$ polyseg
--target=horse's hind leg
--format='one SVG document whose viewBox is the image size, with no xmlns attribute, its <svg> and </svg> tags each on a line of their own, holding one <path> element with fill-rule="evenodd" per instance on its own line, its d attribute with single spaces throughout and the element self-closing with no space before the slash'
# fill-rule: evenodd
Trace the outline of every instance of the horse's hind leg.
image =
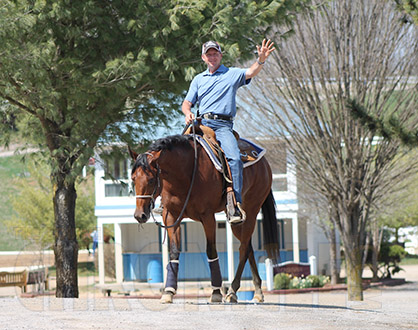
<svg viewBox="0 0 418 330">
<path fill-rule="evenodd" d="M 264 295 L 263 295 L 261 287 L 262 281 L 259 275 L 257 267 L 254 256 L 254 252 L 251 246 L 251 250 L 249 254 L 248 259 L 251 269 L 252 273 L 253 283 L 255 287 L 255 291 L 253 300 L 259 302 L 264 302 Z"/>
<path fill-rule="evenodd" d="M 206 236 L 207 242 L 207 246 L 206 250 L 211 276 L 212 296 L 211 294 L 210 302 L 215 303 L 220 303 L 223 299 L 221 291 L 222 283 L 222 277 L 219 264 L 219 260 L 216 247 L 216 224 L 214 216 L 210 217 L 212 218 L 207 218 L 202 222 Z"/>
</svg>

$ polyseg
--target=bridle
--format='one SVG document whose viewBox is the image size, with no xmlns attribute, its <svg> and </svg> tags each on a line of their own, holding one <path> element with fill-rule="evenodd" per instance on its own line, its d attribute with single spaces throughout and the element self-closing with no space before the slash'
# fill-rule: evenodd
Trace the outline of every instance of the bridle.
<svg viewBox="0 0 418 330">
<path fill-rule="evenodd" d="M 161 186 L 160 183 L 160 168 L 158 164 L 159 163 L 156 163 L 156 167 L 157 171 L 155 176 L 156 180 L 156 184 L 154 185 L 154 189 L 151 195 L 135 195 L 135 198 L 140 198 L 144 199 L 149 198 L 151 199 L 151 210 L 154 208 L 155 204 L 155 197 L 154 197 Z M 143 153 L 149 155 L 153 158 L 153 154 L 148 152 Z"/>
<path fill-rule="evenodd" d="M 159 176 L 161 171 L 157 162 L 156 165 L 157 171 L 156 176 L 157 182 L 154 188 L 152 195 L 135 195 L 135 198 L 151 198 L 151 208 L 150 213 L 152 217 L 155 224 L 162 228 L 168 229 L 177 226 L 181 221 L 186 208 L 189 201 L 193 185 L 194 185 L 195 176 L 197 168 L 197 143 L 195 130 L 194 123 L 192 123 L 192 127 L 194 147 L 194 165 L 191 182 L 185 202 L 181 211 L 177 219 L 172 225 L 166 226 L 160 223 L 156 220 L 152 211 L 155 204 L 155 200 L 154 196 L 157 192 L 160 187 L 160 178 Z M 143 153 L 149 155 L 153 156 L 154 155 L 148 152 Z"/>
</svg>

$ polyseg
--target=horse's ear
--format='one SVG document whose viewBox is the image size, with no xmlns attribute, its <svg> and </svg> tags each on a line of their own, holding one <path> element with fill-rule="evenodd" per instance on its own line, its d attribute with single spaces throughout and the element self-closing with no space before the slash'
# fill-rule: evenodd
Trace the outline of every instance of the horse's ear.
<svg viewBox="0 0 418 330">
<path fill-rule="evenodd" d="M 138 154 L 129 147 L 131 146 L 128 146 L 129 153 L 131 157 L 135 162 L 138 156 Z"/>
</svg>

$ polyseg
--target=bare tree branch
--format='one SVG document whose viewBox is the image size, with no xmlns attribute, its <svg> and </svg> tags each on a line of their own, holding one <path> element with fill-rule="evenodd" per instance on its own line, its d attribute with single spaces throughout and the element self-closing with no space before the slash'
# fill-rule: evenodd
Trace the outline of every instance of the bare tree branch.
<svg viewBox="0 0 418 330">
<path fill-rule="evenodd" d="M 389 1 L 340 0 L 323 7 L 313 14 L 299 16 L 294 27 L 294 34 L 279 44 L 273 60 L 267 64 L 261 80 L 256 81 L 251 91 L 240 99 L 241 107 L 258 127 L 262 127 L 273 136 L 285 141 L 297 165 L 298 175 L 312 190 L 325 197 L 332 213 L 335 217 L 335 223 L 340 233 L 346 256 L 350 300 L 362 299 L 361 287 L 362 253 L 371 207 L 416 168 L 416 161 L 400 165 L 399 160 L 407 151 L 395 140 L 384 140 L 375 130 L 371 130 L 352 118 L 349 103 L 353 98 L 369 112 L 376 114 L 395 114 L 400 123 L 416 125 L 412 120 L 417 109 L 416 88 L 412 74 L 417 61 L 417 29 L 399 23 L 400 15 Z M 279 33 L 289 27 L 276 27 Z"/>
</svg>

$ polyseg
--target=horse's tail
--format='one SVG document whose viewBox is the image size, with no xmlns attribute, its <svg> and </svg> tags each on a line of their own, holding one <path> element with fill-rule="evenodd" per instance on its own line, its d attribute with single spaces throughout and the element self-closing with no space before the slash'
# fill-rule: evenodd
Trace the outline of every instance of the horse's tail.
<svg viewBox="0 0 418 330">
<path fill-rule="evenodd" d="M 272 189 L 264 202 L 262 206 L 262 217 L 264 237 L 264 247 L 266 251 L 268 256 L 273 262 L 273 264 L 279 263 L 280 259 L 279 244 L 277 223 L 275 204 L 275 202 Z"/>
</svg>

